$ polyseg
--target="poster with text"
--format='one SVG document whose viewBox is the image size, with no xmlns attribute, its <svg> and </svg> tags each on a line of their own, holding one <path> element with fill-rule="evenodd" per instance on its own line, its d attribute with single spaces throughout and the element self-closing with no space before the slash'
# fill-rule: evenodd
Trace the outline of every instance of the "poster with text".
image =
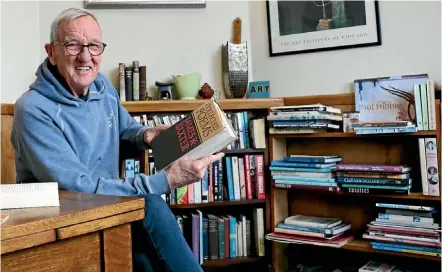
<svg viewBox="0 0 442 272">
<path fill-rule="evenodd" d="M 334 1 L 285 1 L 267 0 L 268 31 L 270 55 L 273 56 L 331 50 L 366 46 L 381 45 L 381 39 L 377 1 L 344 1 L 340 0 Z"/>
</svg>

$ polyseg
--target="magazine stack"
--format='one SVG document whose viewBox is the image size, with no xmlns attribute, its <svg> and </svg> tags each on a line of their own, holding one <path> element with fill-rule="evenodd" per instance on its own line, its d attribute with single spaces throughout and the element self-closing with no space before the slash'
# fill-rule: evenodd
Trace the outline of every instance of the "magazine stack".
<svg viewBox="0 0 442 272">
<path fill-rule="evenodd" d="M 411 168 L 404 165 L 379 165 L 357 164 L 336 164 L 337 178 L 337 182 L 344 192 L 352 194 L 400 194 L 405 195 L 409 194 L 411 188 L 412 180 L 410 177 Z"/>
<path fill-rule="evenodd" d="M 373 249 L 380 250 L 410 253 L 440 257 L 441 253 L 440 222 L 436 222 L 436 218 L 439 218 L 440 216 L 434 207 L 393 204 L 387 203 L 375 203 L 380 210 L 377 218 L 367 225 L 368 227 L 367 231 L 362 237 L 369 240 Z"/>
<path fill-rule="evenodd" d="M 299 214 L 293 216 L 287 217 L 283 222 L 279 223 L 272 233 L 266 235 L 266 239 L 278 242 L 289 243 L 314 245 L 332 247 L 341 247 L 349 242 L 353 240 L 353 236 L 348 232 L 351 228 L 351 224 L 343 221 L 338 218 L 331 218 L 311 216 Z"/>
<path fill-rule="evenodd" d="M 288 106 L 284 106 L 272 107 L 267 119 L 272 122 L 273 127 L 271 127 L 269 132 L 272 134 L 286 134 L 297 133 L 301 134 L 306 133 L 318 133 L 342 131 L 342 125 L 343 117 L 340 109 L 319 104 L 309 104 L 311 105 Z"/>
<path fill-rule="evenodd" d="M 342 160 L 342 158 L 338 156 L 320 156 L 298 155 L 285 156 L 282 160 L 272 160 L 270 167 L 271 175 L 274 182 L 274 187 L 278 188 L 293 189 L 320 190 L 327 191 L 338 192 L 339 188 L 336 182 L 335 171 L 336 163 Z"/>
</svg>

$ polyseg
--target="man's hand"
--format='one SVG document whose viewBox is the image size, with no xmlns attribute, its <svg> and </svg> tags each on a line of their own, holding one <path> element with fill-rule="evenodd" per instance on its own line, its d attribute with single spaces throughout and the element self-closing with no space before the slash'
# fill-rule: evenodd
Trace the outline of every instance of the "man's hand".
<svg viewBox="0 0 442 272">
<path fill-rule="evenodd" d="M 149 129 L 144 132 L 144 140 L 150 147 L 152 143 L 152 140 L 162 132 L 171 126 L 168 125 L 161 124 Z"/>
<path fill-rule="evenodd" d="M 217 161 L 223 158 L 225 153 L 216 153 L 218 154 L 207 156 L 195 161 L 185 156 L 182 157 L 169 166 L 166 170 L 168 177 L 171 190 L 196 182 L 203 178 L 205 174 L 207 168 L 211 162 Z"/>
</svg>

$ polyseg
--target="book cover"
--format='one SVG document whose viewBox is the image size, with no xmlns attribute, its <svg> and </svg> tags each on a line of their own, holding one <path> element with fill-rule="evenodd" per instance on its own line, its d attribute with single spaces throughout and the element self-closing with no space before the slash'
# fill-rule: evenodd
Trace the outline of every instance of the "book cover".
<svg viewBox="0 0 442 272">
<path fill-rule="evenodd" d="M 162 170 L 181 157 L 187 155 L 192 159 L 196 159 L 213 154 L 224 148 L 238 137 L 233 129 L 216 101 L 210 98 L 209 102 L 202 105 L 153 139 L 152 144 L 152 148 L 155 159 L 155 165 L 158 171 Z"/>
<path fill-rule="evenodd" d="M 426 84 L 428 79 L 428 74 L 420 74 L 416 75 L 409 75 L 363 79 L 354 80 L 355 94 L 355 107 L 356 111 L 360 112 L 360 122 L 382 122 L 405 121 L 415 121 L 416 117 L 414 89 L 414 84 Z"/>
</svg>

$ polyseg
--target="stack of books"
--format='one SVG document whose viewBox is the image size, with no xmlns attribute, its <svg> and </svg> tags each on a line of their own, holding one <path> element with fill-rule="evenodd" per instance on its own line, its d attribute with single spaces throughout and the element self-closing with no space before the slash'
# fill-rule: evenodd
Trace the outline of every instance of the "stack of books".
<svg viewBox="0 0 442 272">
<path fill-rule="evenodd" d="M 337 192 L 339 188 L 336 182 L 335 171 L 336 163 L 342 160 L 342 158 L 336 155 L 330 156 L 320 156 L 298 155 L 285 156 L 282 160 L 272 160 L 270 167 L 271 175 L 274 182 L 274 187 L 278 188 L 295 189 L 302 189 L 321 190 Z"/>
<path fill-rule="evenodd" d="M 351 241 L 353 238 L 349 231 L 352 225 L 338 218 L 332 218 L 311 216 L 298 214 L 293 216 L 287 217 L 283 222 L 278 224 L 273 233 L 267 234 L 266 239 L 279 242 L 301 244 L 306 244 L 333 247 L 341 247 Z"/>
<path fill-rule="evenodd" d="M 418 128 L 414 122 L 406 121 L 398 121 L 394 122 L 363 122 L 355 123 L 351 125 L 356 134 L 377 134 L 398 133 L 410 133 L 417 132 Z"/>
<path fill-rule="evenodd" d="M 411 186 L 412 180 L 410 177 L 410 172 L 411 168 L 407 166 L 397 165 L 378 165 L 356 164 L 337 164 L 336 167 L 337 182 L 343 190 L 344 192 L 358 194 L 409 194 Z"/>
<path fill-rule="evenodd" d="M 438 217 L 437 212 L 434 207 L 381 203 L 376 203 L 376 206 L 383 209 L 375 220 L 368 224 L 368 229 L 363 238 L 371 240 L 370 243 L 373 249 L 380 250 L 411 253 L 434 256 L 438 257 L 441 256 L 441 236 L 440 223 L 435 222 Z"/>
<path fill-rule="evenodd" d="M 288 106 L 271 107 L 271 110 L 266 120 L 272 121 L 273 127 L 269 129 L 271 134 L 309 133 L 322 133 L 332 131 L 338 131 L 342 130 L 342 125 L 343 117 L 340 109 L 319 104 L 309 104 L 311 105 Z"/>
</svg>

